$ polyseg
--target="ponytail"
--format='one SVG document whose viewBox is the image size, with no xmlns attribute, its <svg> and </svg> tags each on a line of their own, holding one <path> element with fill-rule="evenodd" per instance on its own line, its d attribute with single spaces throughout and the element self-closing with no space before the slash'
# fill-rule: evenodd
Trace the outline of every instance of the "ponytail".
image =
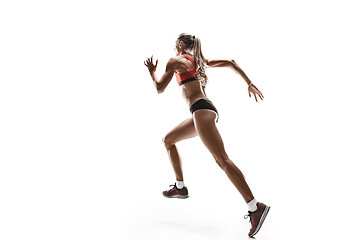
<svg viewBox="0 0 360 240">
<path fill-rule="evenodd" d="M 197 69 L 197 76 L 200 80 L 203 86 L 205 86 L 207 83 L 208 79 L 206 74 L 205 71 L 206 64 L 205 59 L 202 53 L 201 46 L 201 42 L 199 38 L 194 36 L 194 40 L 193 53 L 195 62 Z"/>
</svg>

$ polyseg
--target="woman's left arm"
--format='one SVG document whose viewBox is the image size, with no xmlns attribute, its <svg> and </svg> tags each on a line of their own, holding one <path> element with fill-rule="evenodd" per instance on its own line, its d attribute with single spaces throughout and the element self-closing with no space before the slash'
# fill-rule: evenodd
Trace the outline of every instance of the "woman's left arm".
<svg viewBox="0 0 360 240">
<path fill-rule="evenodd" d="M 157 67 L 158 61 L 157 59 L 155 66 L 153 63 L 153 59 L 152 55 L 151 57 L 147 59 L 144 63 L 148 68 L 150 74 L 154 83 L 158 93 L 162 93 L 165 89 L 171 80 L 174 74 L 177 61 L 175 58 L 172 58 L 168 61 L 165 72 L 159 81 L 155 73 Z"/>
<path fill-rule="evenodd" d="M 228 67 L 235 71 L 237 73 L 245 80 L 248 85 L 248 89 L 249 97 L 251 97 L 251 94 L 252 92 L 254 96 L 257 103 L 258 100 L 257 99 L 257 94 L 262 101 L 264 97 L 260 90 L 255 86 L 245 73 L 240 67 L 234 60 L 212 60 L 206 59 L 205 61 L 208 66 L 211 67 Z"/>
</svg>

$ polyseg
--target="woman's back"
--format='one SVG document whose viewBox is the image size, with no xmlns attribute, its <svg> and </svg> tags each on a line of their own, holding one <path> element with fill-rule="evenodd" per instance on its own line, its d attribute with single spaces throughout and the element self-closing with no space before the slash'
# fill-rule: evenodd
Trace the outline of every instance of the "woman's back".
<svg viewBox="0 0 360 240">
<path fill-rule="evenodd" d="M 189 76 L 193 73 L 191 72 L 196 72 L 196 67 L 194 64 L 194 56 L 190 55 L 180 55 L 176 57 L 178 62 L 176 69 L 176 73 L 178 82 L 182 91 L 182 94 L 189 106 L 191 105 L 199 99 L 204 98 L 206 98 L 206 95 L 202 86 L 199 80 L 191 81 L 187 81 L 186 77 L 182 79 L 184 76 L 191 77 L 197 77 L 195 76 Z"/>
</svg>

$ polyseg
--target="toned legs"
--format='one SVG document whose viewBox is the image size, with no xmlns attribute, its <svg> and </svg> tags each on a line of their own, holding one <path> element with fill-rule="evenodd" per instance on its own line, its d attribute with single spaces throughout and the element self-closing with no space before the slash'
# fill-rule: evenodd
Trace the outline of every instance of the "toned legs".
<svg viewBox="0 0 360 240">
<path fill-rule="evenodd" d="M 193 114 L 193 118 L 189 118 L 181 123 L 168 133 L 163 139 L 164 144 L 167 150 L 170 160 L 175 172 L 176 178 L 179 181 L 184 181 L 180 157 L 175 144 L 180 141 L 199 135 L 204 144 L 211 153 L 220 167 L 225 173 L 241 194 L 246 202 L 247 203 L 254 199 L 253 195 L 241 171 L 237 167 L 229 158 L 225 151 L 223 142 L 215 124 L 216 113 L 210 110 L 203 110 L 198 110 Z"/>
<path fill-rule="evenodd" d="M 225 151 L 223 142 L 215 124 L 216 113 L 210 110 L 201 109 L 194 112 L 193 116 L 195 128 L 199 136 L 204 144 L 208 149 L 211 153 L 222 170 L 226 173 L 228 177 L 242 195 L 246 203 L 250 202 L 254 197 L 249 187 L 246 182 L 244 177 L 241 171 L 237 167 L 229 158 Z"/>
<path fill-rule="evenodd" d="M 163 139 L 164 144 L 167 150 L 170 161 L 173 167 L 175 172 L 176 178 L 179 181 L 183 181 L 183 175 L 180 157 L 175 144 L 176 143 L 182 140 L 190 138 L 197 136 L 197 132 L 195 129 L 194 123 L 192 118 L 189 118 L 184 121 L 177 126 L 166 135 Z"/>
</svg>

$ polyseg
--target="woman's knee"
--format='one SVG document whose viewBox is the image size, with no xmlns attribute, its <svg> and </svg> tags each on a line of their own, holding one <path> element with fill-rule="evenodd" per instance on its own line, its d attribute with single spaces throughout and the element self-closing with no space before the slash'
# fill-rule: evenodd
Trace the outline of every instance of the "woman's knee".
<svg viewBox="0 0 360 240">
<path fill-rule="evenodd" d="M 173 145 L 175 144 L 171 137 L 169 135 L 165 135 L 167 136 L 163 137 L 162 142 L 163 140 L 164 145 L 166 148 L 167 149 L 168 149 Z"/>
<path fill-rule="evenodd" d="M 231 160 L 229 158 L 225 153 L 224 155 L 216 156 L 214 155 L 215 160 L 217 164 L 218 164 L 220 168 L 224 169 L 225 168 L 230 164 L 231 164 Z"/>
</svg>

